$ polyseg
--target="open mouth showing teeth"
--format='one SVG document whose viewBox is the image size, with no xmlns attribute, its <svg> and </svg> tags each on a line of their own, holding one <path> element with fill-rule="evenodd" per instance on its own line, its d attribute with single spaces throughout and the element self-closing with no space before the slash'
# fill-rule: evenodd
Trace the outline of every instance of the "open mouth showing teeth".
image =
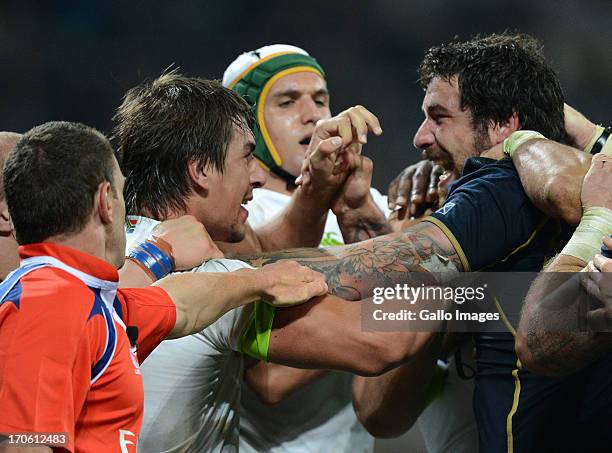
<svg viewBox="0 0 612 453">
<path fill-rule="evenodd" d="M 244 199 L 243 200 L 241 203 L 242 205 L 246 205 L 248 202 L 252 201 L 253 197 L 249 197 Z"/>
</svg>

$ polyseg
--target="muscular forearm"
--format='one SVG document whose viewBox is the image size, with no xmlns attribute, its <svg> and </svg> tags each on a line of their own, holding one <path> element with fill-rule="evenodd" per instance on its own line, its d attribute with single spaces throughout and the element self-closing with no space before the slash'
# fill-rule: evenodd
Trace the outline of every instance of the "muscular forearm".
<svg viewBox="0 0 612 453">
<path fill-rule="evenodd" d="M 427 391 L 436 370 L 436 361 L 440 348 L 440 341 L 436 340 L 417 358 L 412 362 L 401 366 L 380 376 L 367 378 L 356 376 L 353 382 L 353 403 L 357 416 L 366 429 L 375 437 L 396 437 L 407 431 L 415 422 L 427 403 L 428 395 Z"/>
<path fill-rule="evenodd" d="M 611 341 L 612 336 L 608 333 L 594 333 L 580 328 L 580 317 L 583 316 L 586 294 L 579 282 L 577 273 L 587 264 L 575 257 L 560 254 L 550 265 L 545 272 L 538 277 L 526 297 L 517 333 L 516 350 L 524 366 L 533 371 L 544 374 L 559 375 L 571 373 L 585 366 L 603 355 L 612 345 Z"/>
<path fill-rule="evenodd" d="M 562 219 L 573 226 L 579 223 L 582 214 L 581 195 L 582 181 L 591 164 L 591 156 L 574 148 L 550 140 L 538 139 L 528 141 L 514 152 L 512 159 L 518 172 L 525 191 L 534 205 L 547 214 Z"/>
<path fill-rule="evenodd" d="M 326 277 L 330 292 L 348 300 L 359 300 L 371 296 L 375 287 L 393 286 L 398 283 L 407 283 L 420 284 L 424 281 L 412 282 L 413 278 L 424 279 L 423 273 L 430 270 L 429 265 L 435 262 L 437 272 L 463 270 L 462 264 L 455 249 L 441 230 L 430 222 L 421 222 L 401 232 L 389 234 L 354 244 L 324 249 L 295 249 L 254 257 L 242 258 L 256 266 L 284 259 L 294 259 L 304 265 L 323 273 Z"/>
</svg>

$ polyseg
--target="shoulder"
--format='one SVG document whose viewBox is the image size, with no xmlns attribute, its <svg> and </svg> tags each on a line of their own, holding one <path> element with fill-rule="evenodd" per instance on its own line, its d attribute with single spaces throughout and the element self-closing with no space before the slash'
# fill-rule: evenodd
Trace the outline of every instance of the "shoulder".
<svg viewBox="0 0 612 453">
<path fill-rule="evenodd" d="M 481 158 L 472 158 L 467 160 L 463 174 L 458 180 L 451 184 L 447 202 L 455 198 L 467 195 L 472 197 L 477 196 L 482 193 L 488 196 L 499 196 L 508 197 L 513 196 L 521 199 L 526 198 L 518 173 L 513 164 L 511 159 L 507 158 L 497 161 L 491 159 Z"/>
<path fill-rule="evenodd" d="M 22 300 L 28 307 L 28 311 L 39 312 L 45 312 L 47 316 L 53 316 L 55 320 L 60 320 L 85 323 L 94 307 L 95 295 L 94 291 L 76 277 L 60 269 L 51 267 L 45 267 L 34 271 L 21 278 Z"/>
</svg>

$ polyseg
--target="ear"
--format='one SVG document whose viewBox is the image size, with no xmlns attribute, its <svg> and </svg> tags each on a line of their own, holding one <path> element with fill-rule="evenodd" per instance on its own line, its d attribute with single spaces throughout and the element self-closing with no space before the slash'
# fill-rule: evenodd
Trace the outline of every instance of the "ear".
<svg viewBox="0 0 612 453">
<path fill-rule="evenodd" d="M 196 187 L 207 191 L 209 187 L 210 182 L 209 177 L 210 177 L 208 168 L 204 167 L 199 161 L 195 160 L 191 160 L 188 164 L 188 173 L 191 180 Z"/>
<path fill-rule="evenodd" d="M 111 224 L 113 220 L 114 194 L 110 182 L 106 181 L 99 184 L 99 185 L 94 198 L 94 216 L 97 212 L 103 225 Z"/>
<path fill-rule="evenodd" d="M 7 205 L 4 201 L 0 201 L 0 235 L 8 235 L 11 233 L 12 229 Z"/>
<path fill-rule="evenodd" d="M 502 121 L 493 125 L 490 131 L 492 141 L 496 144 L 500 143 L 504 140 L 514 132 L 520 129 L 520 125 L 518 113 L 515 111 L 513 111 L 512 115 L 505 120 Z"/>
</svg>

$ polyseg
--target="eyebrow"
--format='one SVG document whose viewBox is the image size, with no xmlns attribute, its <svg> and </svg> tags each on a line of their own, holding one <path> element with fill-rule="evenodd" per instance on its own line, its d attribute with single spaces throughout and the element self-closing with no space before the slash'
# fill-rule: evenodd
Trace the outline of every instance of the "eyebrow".
<svg viewBox="0 0 612 453">
<path fill-rule="evenodd" d="M 298 98 L 304 94 L 308 94 L 302 91 L 293 89 L 289 89 L 287 90 L 281 91 L 273 95 L 274 98 L 288 97 L 293 98 Z M 311 94 L 312 97 L 325 96 L 329 96 L 329 92 L 326 88 L 322 88 Z"/>
<path fill-rule="evenodd" d="M 430 116 L 433 115 L 451 115 L 452 112 L 445 107 L 439 104 L 433 104 L 429 106 L 428 106 L 426 110 L 426 111 Z"/>
</svg>

